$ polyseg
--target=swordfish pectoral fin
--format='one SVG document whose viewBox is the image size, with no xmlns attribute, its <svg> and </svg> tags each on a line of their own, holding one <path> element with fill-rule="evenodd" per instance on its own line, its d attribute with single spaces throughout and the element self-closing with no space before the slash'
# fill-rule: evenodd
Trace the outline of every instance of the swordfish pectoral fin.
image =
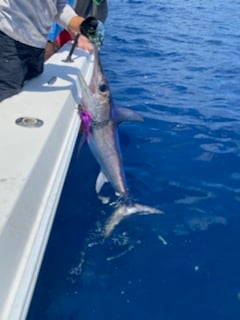
<svg viewBox="0 0 240 320">
<path fill-rule="evenodd" d="M 106 197 L 102 196 L 99 194 L 104 184 L 109 182 L 105 175 L 104 175 L 102 171 L 101 170 L 98 176 L 96 181 L 95 190 L 97 194 L 100 201 L 104 204 L 105 204 L 109 203 L 110 199 L 110 197 Z"/>
<path fill-rule="evenodd" d="M 114 120 L 117 124 L 118 123 L 129 121 L 141 122 L 144 121 L 143 117 L 136 112 L 130 109 L 125 108 L 121 107 L 118 107 L 114 109 Z"/>
<path fill-rule="evenodd" d="M 99 194 L 104 184 L 109 182 L 107 178 L 101 170 L 97 178 L 95 188 L 97 194 Z"/>
</svg>

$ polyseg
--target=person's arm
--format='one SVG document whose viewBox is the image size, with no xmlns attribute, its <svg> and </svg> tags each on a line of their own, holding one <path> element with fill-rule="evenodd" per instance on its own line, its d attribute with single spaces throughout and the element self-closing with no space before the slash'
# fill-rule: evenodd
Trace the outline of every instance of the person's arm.
<svg viewBox="0 0 240 320">
<path fill-rule="evenodd" d="M 61 0 L 60 0 L 56 3 L 58 4 L 59 13 L 56 20 L 60 22 L 63 26 L 66 25 L 66 29 L 73 35 L 73 37 L 80 33 L 80 27 L 81 23 L 85 20 L 83 17 L 77 15 L 76 13 L 70 5 L 63 5 Z M 78 42 L 78 46 L 81 48 L 85 50 L 92 51 L 93 47 L 89 40 L 88 41 L 87 37 L 81 35 L 79 38 Z"/>
<path fill-rule="evenodd" d="M 71 18 L 68 24 L 68 31 L 76 35 L 77 34 L 80 32 L 80 26 L 81 24 L 84 20 L 84 18 L 79 16 L 75 16 Z"/>
</svg>

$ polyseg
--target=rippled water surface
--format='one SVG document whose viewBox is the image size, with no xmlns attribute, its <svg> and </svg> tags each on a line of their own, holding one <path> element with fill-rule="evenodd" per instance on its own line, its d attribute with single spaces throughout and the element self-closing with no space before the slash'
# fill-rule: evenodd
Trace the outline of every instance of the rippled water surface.
<svg viewBox="0 0 240 320">
<path fill-rule="evenodd" d="M 128 107 L 140 112 L 145 118 L 144 123 L 120 125 L 119 131 L 127 180 L 133 199 L 163 210 L 165 215 L 134 216 L 124 220 L 106 241 L 101 236 L 102 227 L 112 209 L 99 201 L 94 190 L 95 181 L 99 168 L 86 145 L 77 161 L 75 150 L 61 199 L 30 310 L 27 320 L 63 320 L 126 320 L 131 319 L 148 320 L 198 320 L 202 319 L 233 320 L 240 319 L 240 122 L 240 2 L 236 0 L 225 1 L 221 0 L 175 0 L 121 1 L 111 0 L 109 17 L 106 26 L 106 37 L 101 53 L 102 63 L 110 84 L 113 96 L 117 105 Z"/>
</svg>

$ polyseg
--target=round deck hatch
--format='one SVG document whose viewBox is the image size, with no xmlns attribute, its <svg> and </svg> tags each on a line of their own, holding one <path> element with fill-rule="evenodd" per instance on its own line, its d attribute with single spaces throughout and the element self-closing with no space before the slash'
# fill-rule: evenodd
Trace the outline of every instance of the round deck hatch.
<svg viewBox="0 0 240 320">
<path fill-rule="evenodd" d="M 15 122 L 17 125 L 30 128 L 37 128 L 42 126 L 44 122 L 42 120 L 32 117 L 19 117 L 21 118 L 17 118 Z"/>
</svg>

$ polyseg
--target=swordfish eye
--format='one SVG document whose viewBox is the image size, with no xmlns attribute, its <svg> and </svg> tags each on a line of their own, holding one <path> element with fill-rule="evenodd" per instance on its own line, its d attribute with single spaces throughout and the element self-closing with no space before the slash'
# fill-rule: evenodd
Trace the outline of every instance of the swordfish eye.
<svg viewBox="0 0 240 320">
<path fill-rule="evenodd" d="M 107 83 L 103 82 L 99 84 L 99 90 L 103 93 L 104 93 L 108 91 L 108 87 Z"/>
</svg>

